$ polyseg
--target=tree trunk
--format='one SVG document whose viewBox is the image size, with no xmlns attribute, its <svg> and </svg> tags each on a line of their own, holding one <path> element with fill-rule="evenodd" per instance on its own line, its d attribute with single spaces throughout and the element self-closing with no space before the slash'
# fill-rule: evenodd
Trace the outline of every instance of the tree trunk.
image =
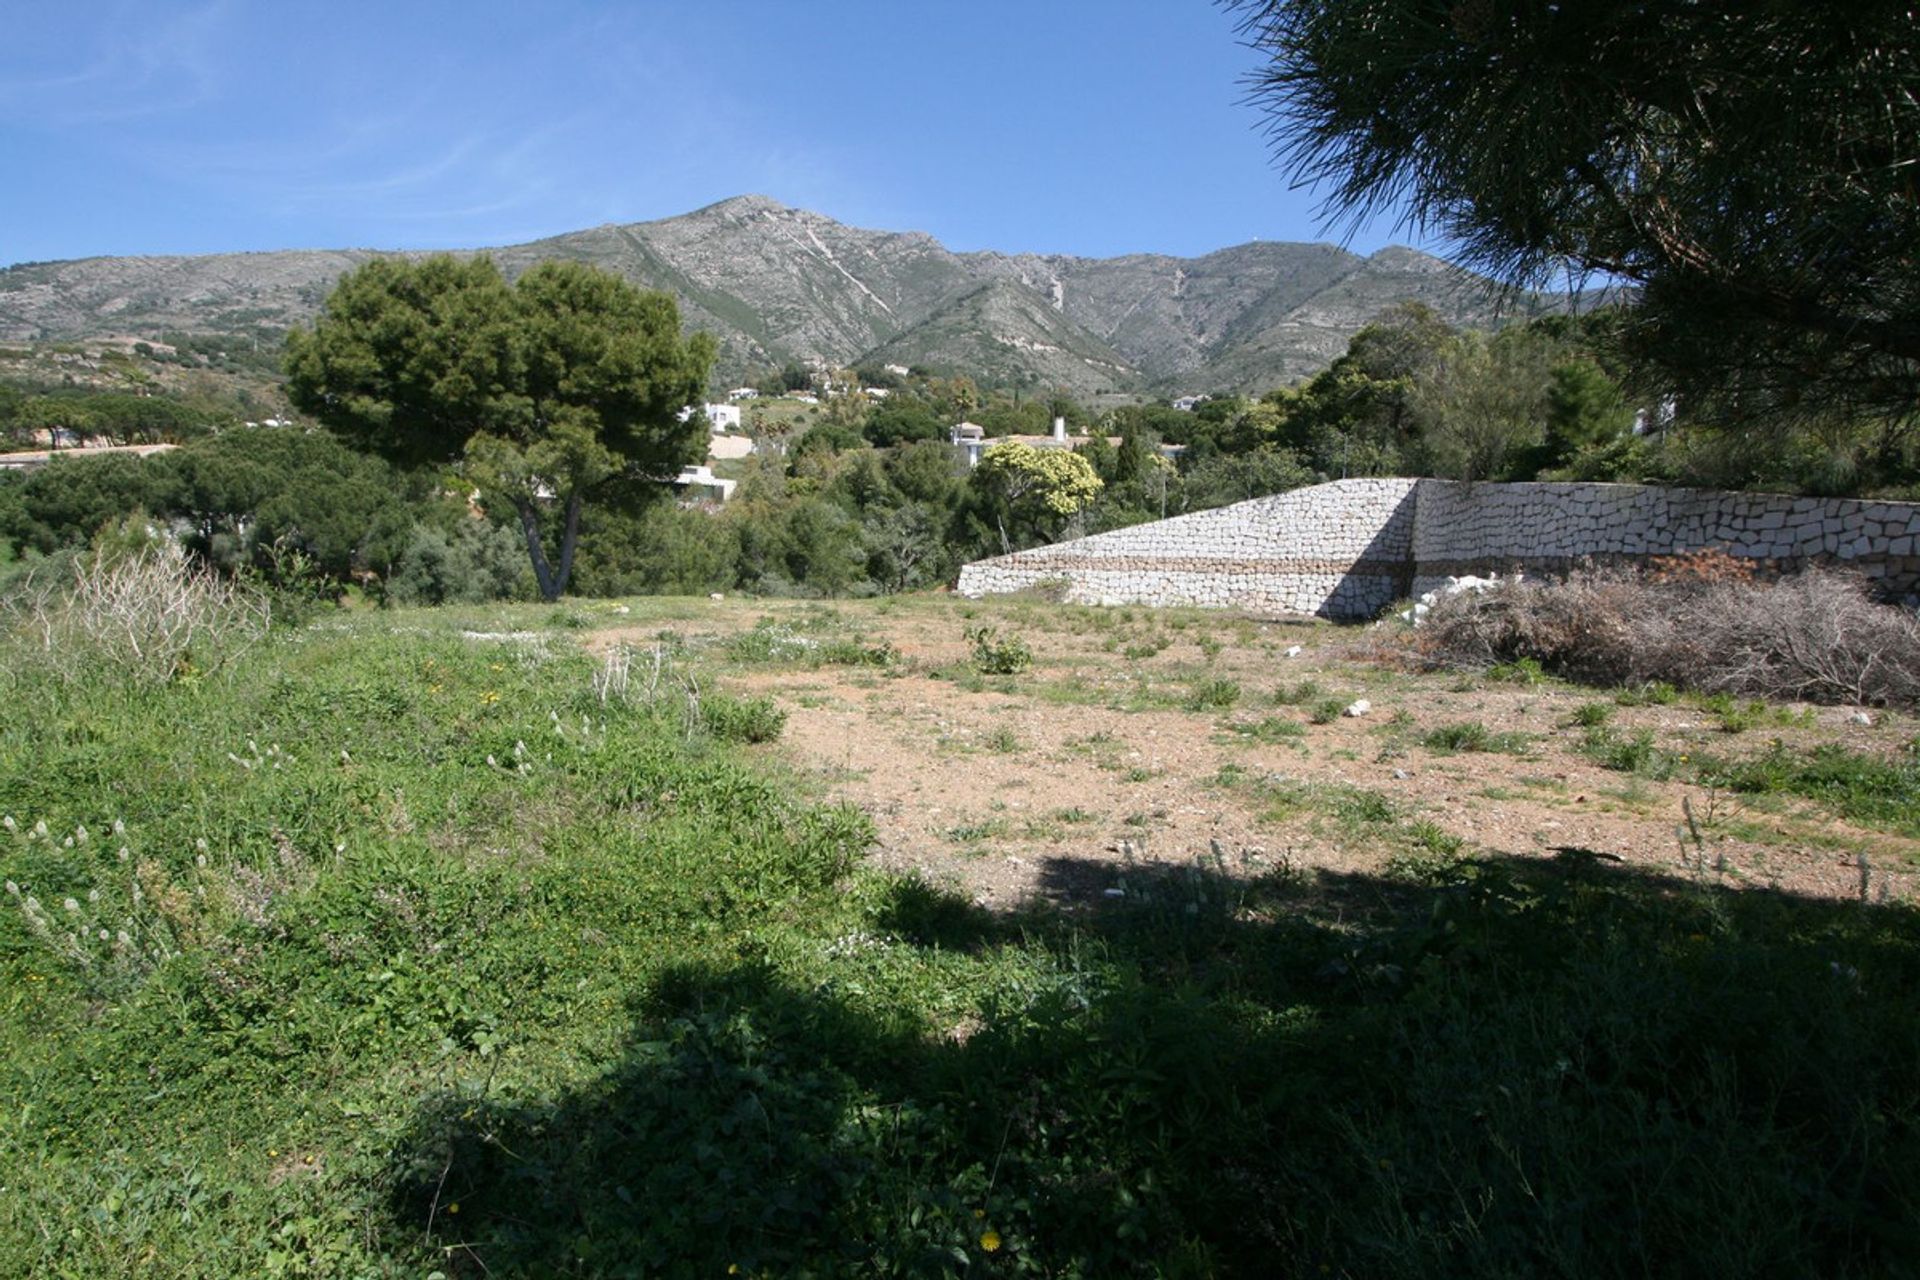
<svg viewBox="0 0 1920 1280">
<path fill-rule="evenodd" d="M 537 584 L 542 600 L 550 603 L 558 599 L 560 591 L 544 553 L 538 522 L 538 516 L 532 498 L 514 498 L 514 505 L 519 514 Z"/>
<path fill-rule="evenodd" d="M 569 584 L 576 550 L 581 511 L 583 503 L 581 494 L 577 490 L 568 495 L 559 564 L 554 584 L 555 596 L 563 593 Z"/>
</svg>

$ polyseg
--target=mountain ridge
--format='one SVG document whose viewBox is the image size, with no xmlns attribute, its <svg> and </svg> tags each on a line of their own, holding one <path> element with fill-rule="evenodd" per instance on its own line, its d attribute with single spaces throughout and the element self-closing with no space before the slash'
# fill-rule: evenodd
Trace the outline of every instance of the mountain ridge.
<svg viewBox="0 0 1920 1280">
<path fill-rule="evenodd" d="M 687 326 L 711 330 L 719 341 L 718 382 L 791 360 L 842 367 L 879 358 L 977 376 L 987 385 L 1063 391 L 1078 395 L 1261 391 L 1308 376 L 1341 352 L 1353 333 L 1395 302 L 1424 302 L 1451 323 L 1488 328 L 1502 317 L 1494 286 L 1430 255 L 1398 245 L 1363 256 L 1327 243 L 1253 241 L 1189 258 L 1148 252 L 1100 258 L 990 250 L 952 251 L 929 233 L 863 229 L 756 194 L 746 193 L 670 218 L 607 224 L 518 244 L 451 253 L 491 255 L 511 277 L 550 257 L 586 261 L 679 298 Z M 155 338 L 167 332 L 244 334 L 266 339 L 312 318 L 339 275 L 378 256 L 420 259 L 433 251 L 353 248 L 87 258 L 0 268 L 0 341 L 50 342 L 108 336 Z M 1559 306 L 1551 296 L 1507 296 L 1506 309 L 1526 314 Z"/>
</svg>

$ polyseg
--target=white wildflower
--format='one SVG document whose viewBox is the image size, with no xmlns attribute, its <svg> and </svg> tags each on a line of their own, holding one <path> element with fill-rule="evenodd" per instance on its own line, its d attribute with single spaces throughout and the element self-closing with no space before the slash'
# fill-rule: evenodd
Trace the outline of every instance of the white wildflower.
<svg viewBox="0 0 1920 1280">
<path fill-rule="evenodd" d="M 110 939 L 110 933 L 106 928 L 100 928 L 97 935 L 99 941 L 105 942 Z"/>
<path fill-rule="evenodd" d="M 207 866 L 208 862 L 206 855 L 203 853 L 196 855 L 195 863 L 196 867 L 203 869 Z"/>
<path fill-rule="evenodd" d="M 126 828 L 123 820 L 116 818 L 112 824 L 112 832 L 117 837 L 121 837 L 125 835 Z"/>
<path fill-rule="evenodd" d="M 74 837 L 77 842 L 82 845 L 86 844 L 89 839 L 89 834 L 84 825 L 77 825 L 75 830 Z"/>
<path fill-rule="evenodd" d="M 74 837 L 68 836 L 63 840 L 63 848 L 68 849 L 73 849 L 75 845 Z"/>
<path fill-rule="evenodd" d="M 63 900 L 63 906 L 66 911 L 70 913 L 77 913 L 79 910 L 79 902 L 71 896 Z"/>
<path fill-rule="evenodd" d="M 118 850 L 117 859 L 123 863 L 130 861 L 130 851 L 128 847 L 123 846 Z"/>
<path fill-rule="evenodd" d="M 36 822 L 32 832 L 32 836 L 42 839 L 48 839 L 50 834 L 44 819 Z"/>
<path fill-rule="evenodd" d="M 30 913 L 38 913 L 41 909 L 41 905 L 37 897 L 30 895 L 25 900 L 24 907 Z"/>
<path fill-rule="evenodd" d="M 20 892 L 19 885 L 10 879 L 5 882 L 5 889 L 8 894 L 12 896 L 18 896 Z"/>
<path fill-rule="evenodd" d="M 486 763 L 491 767 L 497 767 L 498 763 L 495 757 L 490 753 L 486 758 Z"/>
<path fill-rule="evenodd" d="M 129 933 L 125 930 L 121 930 L 116 933 L 115 938 L 116 944 L 122 947 L 127 947 L 131 945 L 131 939 Z"/>
<path fill-rule="evenodd" d="M 91 903 L 99 903 L 101 896 L 100 891 L 97 887 L 90 890 L 88 894 L 88 901 Z"/>
<path fill-rule="evenodd" d="M 195 848 L 202 853 L 207 852 L 209 847 L 205 837 L 195 839 Z"/>
<path fill-rule="evenodd" d="M 17 834 L 18 825 L 14 817 L 8 813 L 0 822 L 8 832 Z"/>
</svg>

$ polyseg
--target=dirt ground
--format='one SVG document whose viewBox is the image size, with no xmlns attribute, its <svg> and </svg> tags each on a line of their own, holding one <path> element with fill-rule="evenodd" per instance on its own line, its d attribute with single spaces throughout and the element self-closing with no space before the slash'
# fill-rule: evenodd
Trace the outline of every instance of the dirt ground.
<svg viewBox="0 0 1920 1280">
<path fill-rule="evenodd" d="M 1584 753 L 1576 709 L 1601 703 L 1607 729 L 1626 739 L 1646 730 L 1669 757 L 1730 759 L 1829 742 L 1892 755 L 1920 729 L 1912 718 L 1873 711 L 1871 726 L 1852 722 L 1850 707 L 1765 707 L 1736 731 L 1696 699 L 1627 707 L 1603 692 L 1550 681 L 1408 671 L 1367 658 L 1367 630 L 1188 611 L 1070 608 L 1023 600 L 979 602 L 940 596 L 831 605 L 717 601 L 668 628 L 713 680 L 739 696 L 769 695 L 789 714 L 782 739 L 768 749 L 831 797 L 855 803 L 874 818 L 879 864 L 944 882 L 995 908 L 1039 895 L 1069 908 L 1127 890 L 1130 872 L 1198 863 L 1237 874 L 1278 868 L 1368 873 L 1397 857 L 1449 849 L 1546 858 L 1571 849 L 1607 860 L 1820 896 L 1857 897 L 1865 874 L 1871 894 L 1910 898 L 1920 886 L 1920 842 L 1853 826 L 1804 802 L 1729 794 L 1606 768 Z M 1033 665 L 1017 675 L 980 676 L 966 631 L 984 625 L 1031 648 Z M 756 627 L 793 641 L 786 659 L 744 658 L 734 638 Z M 1496 750 L 1444 751 L 1423 741 L 1449 725 L 1482 730 Z M 836 641 L 844 651 L 891 647 L 887 666 L 818 660 Z M 599 632 L 595 645 L 659 643 L 660 627 Z M 1364 698 L 1363 715 L 1337 713 Z"/>
</svg>

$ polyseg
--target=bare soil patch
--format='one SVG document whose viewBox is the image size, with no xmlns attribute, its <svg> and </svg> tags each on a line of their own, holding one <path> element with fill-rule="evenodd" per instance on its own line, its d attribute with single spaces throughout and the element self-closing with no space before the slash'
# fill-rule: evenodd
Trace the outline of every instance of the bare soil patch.
<svg viewBox="0 0 1920 1280">
<path fill-rule="evenodd" d="M 776 753 L 830 796 L 857 804 L 874 818 L 879 864 L 952 885 L 995 908 L 1043 897 L 1071 909 L 1139 885 L 1145 872 L 1196 865 L 1237 873 L 1376 870 L 1394 859 L 1489 853 L 1593 858 L 1830 898 L 1860 894 L 1863 855 L 1871 893 L 1912 897 L 1920 842 L 1853 825 L 1807 802 L 1730 793 L 1607 767 L 1583 749 L 1596 716 L 1622 740 L 1645 734 L 1670 760 L 1733 759 L 1830 743 L 1890 756 L 1911 748 L 1913 718 L 1873 712 L 1871 726 L 1851 722 L 1849 708 L 1754 707 L 1738 730 L 1699 701 L 1619 706 L 1608 692 L 1546 680 L 1392 670 L 1361 657 L 1363 630 L 1202 612 L 1072 608 L 1023 599 L 980 602 L 937 596 L 832 604 L 719 601 L 674 624 L 673 639 L 729 691 L 773 697 L 790 717 Z M 980 676 L 965 631 L 984 625 L 1026 641 L 1033 666 L 1012 676 Z M 761 625 L 801 639 L 797 659 L 747 660 L 730 639 Z M 840 641 L 894 653 L 888 666 L 810 661 L 806 647 Z M 599 632 L 596 645 L 657 643 L 655 628 Z M 1339 712 L 1362 698 L 1371 706 L 1357 718 Z"/>
</svg>

